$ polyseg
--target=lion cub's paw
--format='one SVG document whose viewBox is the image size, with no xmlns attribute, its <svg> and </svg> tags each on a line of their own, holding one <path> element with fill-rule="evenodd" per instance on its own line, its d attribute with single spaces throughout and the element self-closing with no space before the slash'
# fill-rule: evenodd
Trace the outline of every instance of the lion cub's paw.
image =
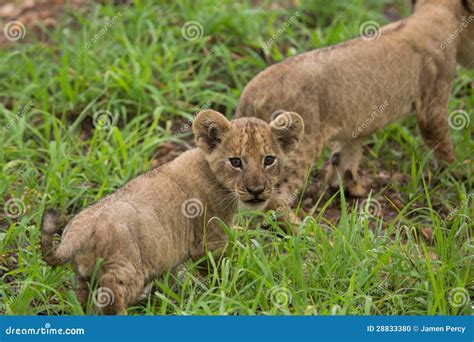
<svg viewBox="0 0 474 342">
<path fill-rule="evenodd" d="M 346 170 L 342 178 L 335 167 L 330 167 L 327 172 L 325 179 L 329 187 L 332 192 L 337 192 L 340 188 L 341 182 L 344 189 L 349 196 L 358 198 L 359 197 L 363 197 L 368 193 L 365 186 L 360 176 L 354 177 L 352 170 Z"/>
<path fill-rule="evenodd" d="M 356 182 L 352 182 L 347 185 L 347 189 L 350 196 L 358 198 L 359 197 L 363 197 L 366 195 L 367 191 L 360 181 Z"/>
</svg>

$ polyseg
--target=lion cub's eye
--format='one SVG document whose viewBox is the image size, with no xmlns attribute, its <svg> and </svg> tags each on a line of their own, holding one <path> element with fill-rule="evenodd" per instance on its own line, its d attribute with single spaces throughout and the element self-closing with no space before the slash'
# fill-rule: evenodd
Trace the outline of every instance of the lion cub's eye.
<svg viewBox="0 0 474 342">
<path fill-rule="evenodd" d="M 242 168 L 243 164 L 241 159 L 236 157 L 232 158 L 230 158 L 229 161 L 232 167 L 237 168 Z"/>
<path fill-rule="evenodd" d="M 276 157 L 272 156 L 266 156 L 264 159 L 264 166 L 270 166 L 274 164 L 276 160 Z"/>
</svg>

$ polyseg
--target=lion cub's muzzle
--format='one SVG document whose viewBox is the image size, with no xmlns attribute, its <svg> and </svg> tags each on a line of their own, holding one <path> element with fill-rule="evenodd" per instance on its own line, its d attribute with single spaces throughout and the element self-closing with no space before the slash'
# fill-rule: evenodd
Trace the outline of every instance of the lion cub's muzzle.
<svg viewBox="0 0 474 342">
<path fill-rule="evenodd" d="M 243 202 L 256 204 L 261 203 L 267 200 L 269 198 L 265 198 L 264 194 L 265 188 L 264 186 L 259 186 L 255 187 L 246 187 L 245 189 L 246 191 L 249 195 L 250 199 L 244 200 L 245 201 Z"/>
<path fill-rule="evenodd" d="M 257 210 L 264 207 L 268 201 L 272 193 L 272 190 L 262 185 L 263 186 L 258 186 L 246 187 L 243 189 L 236 191 L 243 207 Z"/>
</svg>

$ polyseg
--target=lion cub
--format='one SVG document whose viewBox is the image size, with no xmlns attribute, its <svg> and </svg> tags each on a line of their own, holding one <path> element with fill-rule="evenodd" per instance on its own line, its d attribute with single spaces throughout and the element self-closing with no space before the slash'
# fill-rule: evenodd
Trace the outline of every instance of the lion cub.
<svg viewBox="0 0 474 342">
<path fill-rule="evenodd" d="M 363 139 L 375 131 L 415 110 L 419 129 L 426 144 L 433 149 L 437 159 L 453 163 L 455 157 L 447 115 L 450 91 L 456 72 L 456 62 L 471 69 L 474 65 L 474 0 L 419 0 L 412 15 L 404 20 L 385 26 L 372 37 L 360 37 L 338 45 L 312 51 L 294 57 L 272 66 L 258 74 L 244 89 L 237 108 L 237 117 L 255 116 L 268 121 L 281 110 L 291 110 L 299 113 L 305 121 L 305 134 L 298 151 L 290 156 L 290 162 L 282 183 L 277 184 L 278 196 L 273 196 L 269 210 L 281 206 L 289 196 L 300 188 L 309 169 L 318 159 L 325 143 L 332 142 L 334 147 L 326 179 L 330 186 L 338 188 L 341 181 L 353 196 L 363 196 L 366 192 L 358 175 L 359 162 L 362 156 Z"/>
<path fill-rule="evenodd" d="M 99 286 L 111 294 L 110 300 L 102 306 L 105 314 L 125 314 L 128 304 L 137 301 L 144 287 L 164 272 L 173 268 L 189 258 L 195 260 L 205 255 L 207 251 L 215 251 L 226 246 L 226 235 L 215 216 L 230 226 L 239 206 L 254 210 L 263 209 L 271 196 L 287 159 L 286 155 L 295 149 L 303 135 L 304 127 L 303 121 L 298 114 L 288 112 L 283 114 L 269 124 L 257 118 L 248 118 L 229 121 L 220 113 L 208 109 L 198 114 L 192 126 L 197 147 L 184 153 L 174 160 L 135 178 L 118 191 L 82 211 L 71 220 L 64 230 L 61 243 L 57 246 L 53 245 L 53 237 L 58 227 L 56 216 L 48 210 L 43 217 L 41 246 L 44 260 L 52 266 L 72 262 L 77 276 L 77 297 L 84 306 L 89 296 L 88 285 L 97 260 L 103 258 L 99 271 Z M 281 126 L 282 121 L 291 121 L 291 125 Z"/>
</svg>

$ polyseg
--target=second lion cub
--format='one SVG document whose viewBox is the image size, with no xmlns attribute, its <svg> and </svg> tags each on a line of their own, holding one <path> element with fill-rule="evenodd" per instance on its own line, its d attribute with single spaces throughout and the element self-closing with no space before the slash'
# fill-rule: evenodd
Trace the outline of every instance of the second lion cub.
<svg viewBox="0 0 474 342">
<path fill-rule="evenodd" d="M 457 62 L 468 68 L 474 67 L 474 0 L 417 0 L 414 14 L 407 18 L 384 27 L 373 37 L 361 37 L 338 45 L 312 51 L 291 58 L 269 67 L 256 76 L 245 88 L 238 104 L 237 117 L 255 116 L 269 121 L 281 110 L 298 112 L 305 121 L 305 135 L 298 151 L 291 156 L 284 181 L 278 184 L 278 196 L 274 196 L 268 209 L 274 209 L 285 205 L 285 200 L 303 184 L 305 174 L 311 165 L 317 161 L 324 145 L 332 140 L 335 144 L 327 177 L 327 181 L 331 187 L 338 187 L 341 181 L 353 196 L 363 196 L 366 191 L 359 178 L 358 171 L 364 138 L 393 121 L 402 118 L 414 109 L 420 132 L 426 144 L 433 149 L 437 158 L 449 162 L 456 160 L 448 123 L 448 106 L 451 88 L 456 72 Z"/>
</svg>

